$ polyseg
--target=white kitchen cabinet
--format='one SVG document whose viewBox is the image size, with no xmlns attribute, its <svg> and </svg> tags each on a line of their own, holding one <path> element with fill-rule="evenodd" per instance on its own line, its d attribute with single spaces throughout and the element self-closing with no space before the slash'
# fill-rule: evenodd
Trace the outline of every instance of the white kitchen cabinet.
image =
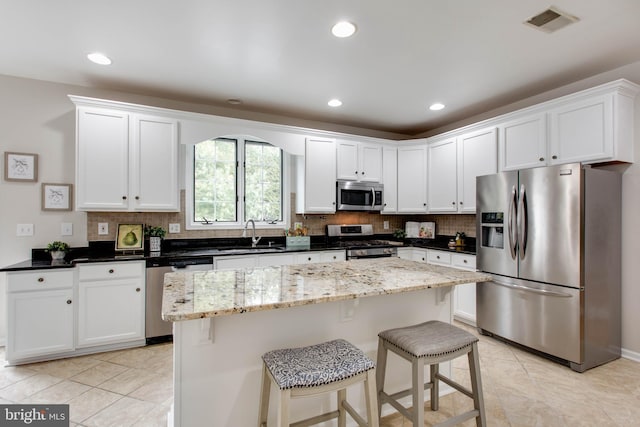
<svg viewBox="0 0 640 427">
<path fill-rule="evenodd" d="M 381 182 L 382 178 L 382 147 L 378 145 L 362 143 L 351 141 L 337 141 L 337 179 L 349 180 L 367 182 Z"/>
<path fill-rule="evenodd" d="M 305 142 L 305 158 L 299 158 L 297 164 L 297 182 L 296 205 L 296 213 L 335 213 L 336 209 L 336 143 L 334 139 L 307 138 Z"/>
<path fill-rule="evenodd" d="M 428 149 L 428 207 L 430 213 L 456 213 L 458 209 L 457 181 L 458 177 L 457 146 L 456 138 L 448 138 L 448 139 L 429 144 Z"/>
<path fill-rule="evenodd" d="M 128 112 L 123 110 L 90 106 L 83 106 L 76 101 L 78 106 L 77 110 L 76 161 L 76 209 L 89 211 L 179 211 L 178 166 L 178 122 L 174 119 Z"/>
<path fill-rule="evenodd" d="M 398 147 L 398 171 L 397 175 L 398 183 L 398 207 L 397 211 L 399 214 L 412 213 L 427 213 L 427 144 Z"/>
<path fill-rule="evenodd" d="M 296 253 L 296 264 L 326 263 L 333 262 L 344 261 L 346 258 L 346 250 L 333 250 L 331 251 L 312 251 L 301 253 Z"/>
<path fill-rule="evenodd" d="M 132 262 L 83 264 L 78 267 L 78 319 L 77 344 L 78 348 L 140 340 L 144 340 L 145 336 L 145 263 L 140 261 Z"/>
<path fill-rule="evenodd" d="M 519 118 L 499 125 L 498 147 L 499 171 L 505 171 L 544 166 L 548 164 L 547 153 L 547 126 L 546 113 L 538 113 Z"/>
<path fill-rule="evenodd" d="M 475 327 L 476 317 L 476 283 L 468 283 L 454 286 L 453 309 L 454 318 L 458 320 L 469 324 Z M 430 264 L 448 266 L 455 268 L 475 271 L 475 256 L 470 254 L 454 253 L 452 252 L 427 249 L 427 262 Z"/>
<path fill-rule="evenodd" d="M 27 359 L 54 353 L 68 352 L 74 350 L 74 315 L 75 309 L 74 286 L 74 271 L 65 269 L 64 271 L 43 271 L 15 272 L 7 273 L 7 307 L 8 325 L 6 351 L 6 359 L 11 364 Z"/>
<path fill-rule="evenodd" d="M 226 269 L 247 268 L 252 268 L 257 266 L 257 255 L 235 255 L 233 256 L 222 256 L 213 258 L 213 269 L 216 270 Z"/>
<path fill-rule="evenodd" d="M 295 255 L 291 253 L 285 253 L 283 254 L 267 254 L 257 255 L 257 261 L 256 259 L 257 266 L 261 267 L 266 266 L 273 266 L 290 265 L 295 264 Z"/>
<path fill-rule="evenodd" d="M 458 188 L 457 194 L 458 210 L 459 213 L 476 214 L 476 177 L 485 175 L 497 173 L 497 135 L 496 128 L 492 128 L 494 127 L 465 134 L 457 138 L 458 158 L 458 178 L 457 182 Z"/>
<path fill-rule="evenodd" d="M 397 202 L 398 198 L 397 194 L 398 188 L 398 147 L 393 147 L 383 146 L 382 165 L 382 182 L 384 186 L 384 201 L 382 214 L 395 214 L 397 211 Z"/>
<path fill-rule="evenodd" d="M 489 128 L 468 133 L 429 144 L 428 189 L 428 208 L 430 213 L 475 213 L 475 182 L 477 176 L 495 173 L 497 172 L 497 134 L 495 128 Z"/>
<path fill-rule="evenodd" d="M 214 257 L 213 262 L 215 270 L 225 269 L 248 268 L 313 263 L 322 263 L 344 261 L 346 257 L 346 250 L 329 250 L 327 251 L 309 251 L 273 254 L 253 254 L 243 255 Z"/>
</svg>

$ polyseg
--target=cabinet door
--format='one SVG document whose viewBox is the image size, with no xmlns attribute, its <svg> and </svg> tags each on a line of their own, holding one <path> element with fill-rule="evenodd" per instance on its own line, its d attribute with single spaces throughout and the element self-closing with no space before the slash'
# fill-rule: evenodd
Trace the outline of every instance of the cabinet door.
<svg viewBox="0 0 640 427">
<path fill-rule="evenodd" d="M 604 161 L 612 159 L 614 154 L 613 115 L 613 95 L 605 95 L 568 104 L 550 111 L 550 144 L 551 164 L 561 164 L 575 162 L 584 162 L 596 160 Z"/>
<path fill-rule="evenodd" d="M 335 140 L 307 138 L 305 148 L 305 174 L 304 178 L 305 194 L 305 213 L 335 213 L 336 207 L 336 145 Z"/>
<path fill-rule="evenodd" d="M 130 194 L 133 199 L 131 205 L 134 210 L 145 211 L 179 211 L 178 170 L 178 124 L 176 120 L 149 116 L 133 116 L 133 137 L 131 155 L 131 171 Z"/>
<path fill-rule="evenodd" d="M 295 264 L 295 256 L 292 254 L 269 254 L 267 255 L 257 255 L 256 260 L 257 266 L 261 267 L 270 266 L 274 266 L 291 265 Z"/>
<path fill-rule="evenodd" d="M 499 165 L 500 171 L 514 170 L 526 168 L 545 166 L 547 163 L 547 139 L 546 116 L 545 112 L 531 116 L 524 117 L 504 124 L 499 127 L 499 141 L 498 145 L 499 153 Z"/>
<path fill-rule="evenodd" d="M 248 268 L 252 268 L 258 266 L 257 255 L 243 255 L 239 256 L 231 256 L 213 257 L 213 269 L 216 270 L 225 269 Z"/>
<path fill-rule="evenodd" d="M 79 282 L 78 333 L 77 347 L 84 347 L 130 341 L 145 338 L 144 316 L 145 301 L 144 292 L 144 283 L 138 278 Z"/>
<path fill-rule="evenodd" d="M 384 186 L 384 203 L 382 213 L 385 214 L 397 213 L 397 170 L 398 161 L 397 148 L 393 147 L 383 147 L 382 166 L 382 182 Z"/>
<path fill-rule="evenodd" d="M 379 145 L 361 144 L 359 153 L 361 166 L 360 181 L 367 182 L 382 182 L 382 150 Z"/>
<path fill-rule="evenodd" d="M 7 361 L 12 362 L 26 358 L 69 351 L 74 350 L 74 321 L 73 288 L 64 289 L 26 292 L 14 292 L 8 294 L 8 336 L 6 350 Z"/>
<path fill-rule="evenodd" d="M 497 172 L 497 133 L 495 128 L 491 128 L 460 136 L 458 142 L 458 212 L 473 214 L 476 212 L 476 177 L 484 175 L 493 174 Z"/>
<path fill-rule="evenodd" d="M 426 145 L 403 147 L 398 148 L 398 213 L 426 213 L 427 209 L 427 150 Z"/>
<path fill-rule="evenodd" d="M 336 158 L 337 170 L 337 179 L 350 180 L 355 181 L 359 179 L 361 171 L 358 162 L 358 143 L 354 142 L 340 141 L 337 144 Z"/>
<path fill-rule="evenodd" d="M 469 283 L 455 286 L 454 291 L 454 315 L 456 319 L 469 324 L 475 327 L 476 321 L 476 283 Z M 464 254 L 451 254 L 451 261 L 452 267 L 475 271 L 475 256 Z"/>
<path fill-rule="evenodd" d="M 429 185 L 428 194 L 428 204 L 429 212 L 434 213 L 454 213 L 458 211 L 457 194 L 457 148 L 455 138 L 435 143 L 429 145 L 428 160 L 428 181 Z"/>
<path fill-rule="evenodd" d="M 78 210 L 110 211 L 127 210 L 129 205 L 128 197 L 129 169 L 128 159 L 129 155 L 129 115 L 125 112 L 103 109 L 78 107 L 77 115 L 76 178 L 75 182 L 76 192 L 76 206 Z"/>
<path fill-rule="evenodd" d="M 340 251 L 332 251 L 320 252 L 320 262 L 326 263 L 333 262 L 345 261 L 346 257 L 346 251 L 342 250 L 338 250 Z"/>
</svg>

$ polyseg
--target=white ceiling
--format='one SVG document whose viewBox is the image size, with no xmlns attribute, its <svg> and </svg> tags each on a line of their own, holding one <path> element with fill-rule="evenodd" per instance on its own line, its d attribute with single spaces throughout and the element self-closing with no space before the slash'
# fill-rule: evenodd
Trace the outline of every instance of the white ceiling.
<svg viewBox="0 0 640 427">
<path fill-rule="evenodd" d="M 241 0 L 0 0 L 0 74 L 122 91 L 220 106 L 233 97 L 244 102 L 236 108 L 414 135 L 640 59 L 640 0 L 548 0 L 552 2 L 533 0 Z M 522 23 L 552 5 L 580 18 L 579 22 L 549 35 Z M 344 18 L 353 21 L 359 29 L 354 37 L 339 40 L 330 34 L 331 25 Z M 86 60 L 87 53 L 101 51 L 113 59 L 112 66 L 98 66 Z M 426 108 L 435 101 L 446 103 L 447 109 L 433 113 Z M 344 105 L 336 110 L 327 106 L 328 99 L 338 97 Z"/>
</svg>

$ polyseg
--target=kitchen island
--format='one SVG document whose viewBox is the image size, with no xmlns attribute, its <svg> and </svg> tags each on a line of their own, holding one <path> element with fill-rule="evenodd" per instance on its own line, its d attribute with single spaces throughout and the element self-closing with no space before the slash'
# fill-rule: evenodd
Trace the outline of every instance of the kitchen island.
<svg viewBox="0 0 640 427">
<path fill-rule="evenodd" d="M 450 290 L 453 285 L 489 280 L 488 275 L 395 258 L 358 259 L 328 264 L 310 264 L 247 269 L 170 273 L 165 275 L 163 319 L 174 322 L 174 409 L 170 419 L 174 426 L 249 426 L 257 423 L 262 354 L 271 349 L 308 345 L 337 338 L 344 338 L 359 347 L 375 360 L 378 331 L 434 319 L 451 322 L 452 316 Z M 333 406 L 336 398 L 324 397 L 293 402 L 291 413 L 294 420 Z M 391 388 L 409 386 L 410 369 L 401 361 L 390 358 L 387 371 Z M 363 411 L 364 400 L 359 386 L 350 391 L 356 410 Z"/>
</svg>

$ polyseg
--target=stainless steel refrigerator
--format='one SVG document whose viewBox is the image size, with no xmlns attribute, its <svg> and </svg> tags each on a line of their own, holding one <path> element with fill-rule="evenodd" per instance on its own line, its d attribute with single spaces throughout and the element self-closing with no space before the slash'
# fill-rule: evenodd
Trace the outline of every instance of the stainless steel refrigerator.
<svg viewBox="0 0 640 427">
<path fill-rule="evenodd" d="M 477 327 L 483 333 L 498 336 L 567 363 L 573 370 L 581 372 L 620 357 L 621 331 L 621 175 L 616 172 L 582 166 L 578 163 L 506 172 L 477 178 L 477 265 L 479 270 L 492 274 L 494 281 L 477 283 Z"/>
</svg>

